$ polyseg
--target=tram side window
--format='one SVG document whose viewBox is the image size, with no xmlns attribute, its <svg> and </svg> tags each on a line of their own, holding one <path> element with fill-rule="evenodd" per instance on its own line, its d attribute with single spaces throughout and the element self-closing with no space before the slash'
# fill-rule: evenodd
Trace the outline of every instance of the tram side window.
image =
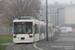
<svg viewBox="0 0 75 50">
<path fill-rule="evenodd" d="M 35 34 L 38 33 L 39 33 L 39 28 L 37 24 L 35 24 Z"/>
<path fill-rule="evenodd" d="M 41 25 L 40 28 L 40 33 L 45 33 L 45 26 Z"/>
</svg>

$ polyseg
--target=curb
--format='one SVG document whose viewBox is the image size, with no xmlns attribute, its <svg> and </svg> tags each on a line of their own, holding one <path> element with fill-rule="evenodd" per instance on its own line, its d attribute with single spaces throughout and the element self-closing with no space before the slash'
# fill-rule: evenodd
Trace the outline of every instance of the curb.
<svg viewBox="0 0 75 50">
<path fill-rule="evenodd" d="M 38 43 L 34 43 L 33 46 L 35 48 L 39 50 L 45 50 L 36 46 L 36 44 Z M 49 40 L 53 38 L 55 37 L 51 37 L 50 39 L 49 37 Z M 42 40 L 42 42 L 43 42 L 43 41 Z"/>
<path fill-rule="evenodd" d="M 33 47 L 39 50 L 45 50 L 36 46 L 37 43 L 34 43 L 36 44 L 33 44 Z"/>
</svg>

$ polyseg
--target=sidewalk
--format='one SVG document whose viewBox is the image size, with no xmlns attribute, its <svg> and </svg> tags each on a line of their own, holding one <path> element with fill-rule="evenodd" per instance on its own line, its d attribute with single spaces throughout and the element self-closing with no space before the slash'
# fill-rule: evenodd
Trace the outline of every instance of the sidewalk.
<svg viewBox="0 0 75 50">
<path fill-rule="evenodd" d="M 38 47 L 45 50 L 57 50 L 50 47 L 54 46 L 52 45 L 56 43 L 54 41 L 58 39 L 58 37 L 53 37 L 55 38 L 50 39 L 47 41 L 40 42 L 36 44 L 37 46 Z"/>
<path fill-rule="evenodd" d="M 64 33 L 66 34 L 61 34 L 58 36 L 48 40 L 49 41 L 46 41 L 40 42 L 36 44 L 38 48 L 40 48 L 44 50 L 75 50 L 75 34 L 68 34 Z"/>
<path fill-rule="evenodd" d="M 11 45 L 15 43 L 13 43 L 3 43 L 0 45 Z"/>
</svg>

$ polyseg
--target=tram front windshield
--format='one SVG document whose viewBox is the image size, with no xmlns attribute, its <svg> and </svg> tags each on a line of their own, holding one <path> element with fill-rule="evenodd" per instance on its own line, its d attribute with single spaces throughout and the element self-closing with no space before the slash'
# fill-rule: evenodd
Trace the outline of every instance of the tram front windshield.
<svg viewBox="0 0 75 50">
<path fill-rule="evenodd" d="M 32 34 L 32 22 L 14 22 L 14 34 Z"/>
</svg>

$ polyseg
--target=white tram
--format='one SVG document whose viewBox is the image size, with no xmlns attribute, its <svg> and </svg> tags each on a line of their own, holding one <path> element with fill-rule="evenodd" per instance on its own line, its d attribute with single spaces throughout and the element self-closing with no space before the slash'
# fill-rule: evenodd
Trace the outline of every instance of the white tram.
<svg viewBox="0 0 75 50">
<path fill-rule="evenodd" d="M 46 22 L 37 20 L 36 19 L 32 19 L 28 18 L 30 16 L 27 16 L 27 18 L 23 17 L 25 18 L 21 18 L 13 20 L 14 26 L 13 38 L 13 42 L 16 43 L 29 43 L 37 41 L 42 40 L 46 38 Z M 50 37 L 54 35 L 53 30 L 52 32 L 52 27 L 50 23 L 48 23 L 48 37 Z"/>
</svg>

